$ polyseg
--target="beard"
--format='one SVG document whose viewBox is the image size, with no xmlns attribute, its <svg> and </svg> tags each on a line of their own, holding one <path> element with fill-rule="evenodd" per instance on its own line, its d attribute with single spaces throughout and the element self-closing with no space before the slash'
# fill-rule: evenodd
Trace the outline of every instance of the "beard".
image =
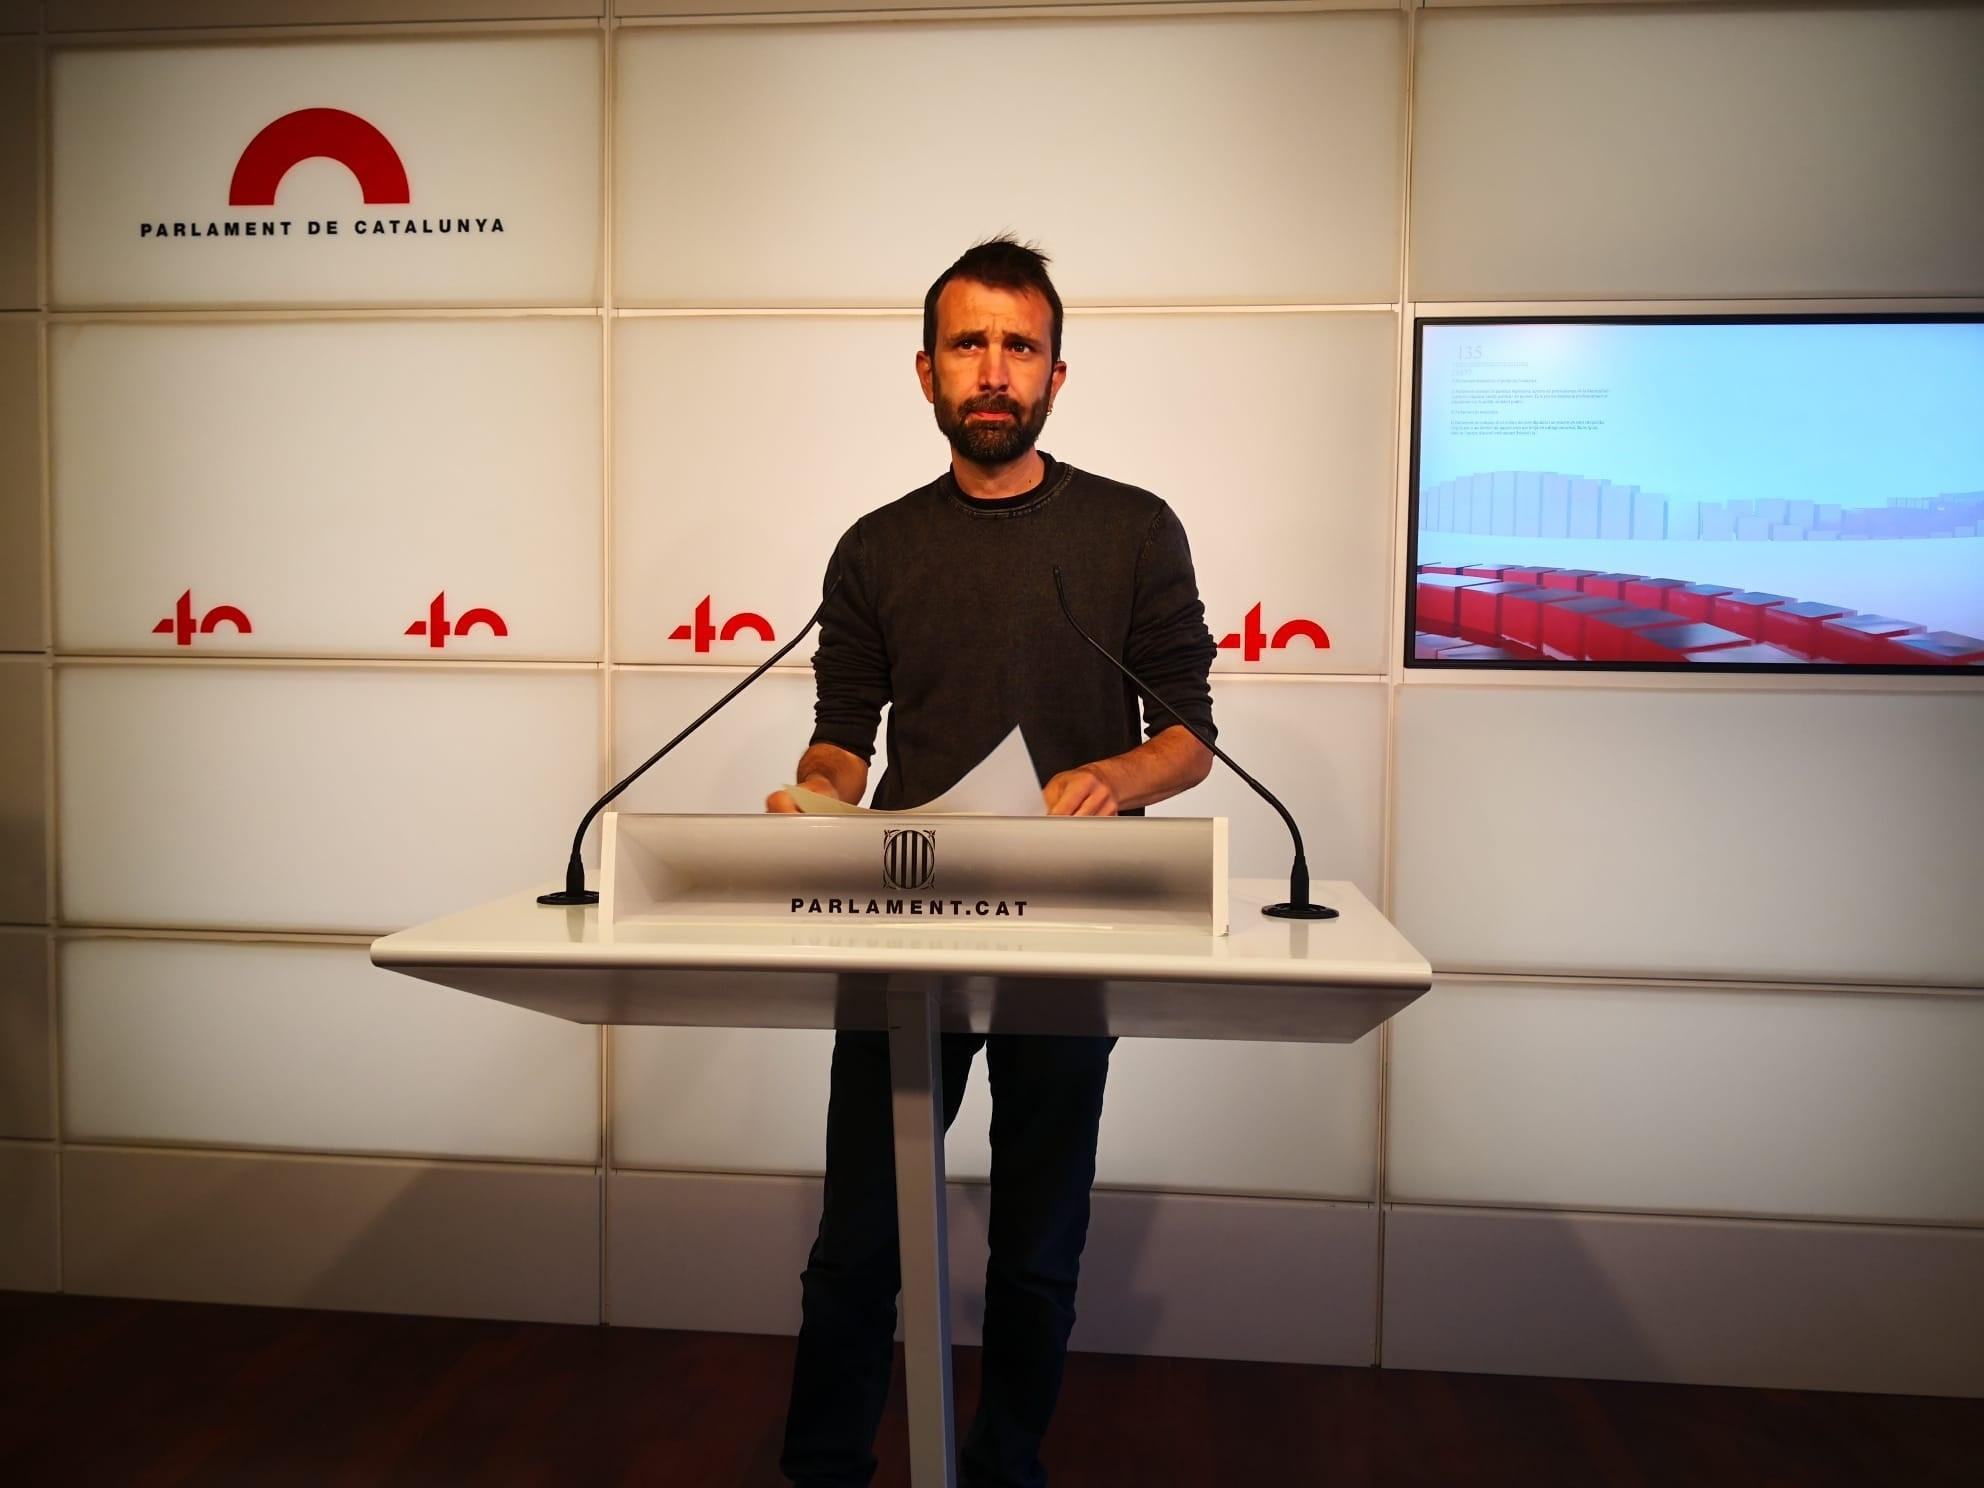
<svg viewBox="0 0 1984 1488">
<path fill-rule="evenodd" d="M 976 464 L 995 467 L 1009 464 L 1027 453 L 1038 439 L 1050 410 L 1045 396 L 1029 408 L 1008 397 L 989 393 L 955 405 L 938 396 L 934 404 L 936 423 L 958 455 Z M 971 423 L 972 413 L 1001 412 L 1011 415 L 1010 423 Z"/>
</svg>

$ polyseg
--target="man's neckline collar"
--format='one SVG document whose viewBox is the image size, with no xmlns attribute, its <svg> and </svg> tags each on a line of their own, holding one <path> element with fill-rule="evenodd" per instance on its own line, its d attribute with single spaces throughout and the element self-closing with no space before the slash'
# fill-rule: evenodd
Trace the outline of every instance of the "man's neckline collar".
<svg viewBox="0 0 1984 1488">
<path fill-rule="evenodd" d="M 994 517 L 1017 515 L 1037 510 L 1065 487 L 1074 472 L 1074 468 L 1056 460 L 1045 451 L 1040 451 L 1044 465 L 1041 481 L 1028 491 L 1006 498 L 978 498 L 967 495 L 957 481 L 954 470 L 947 470 L 938 482 L 951 502 L 973 515 Z"/>
</svg>

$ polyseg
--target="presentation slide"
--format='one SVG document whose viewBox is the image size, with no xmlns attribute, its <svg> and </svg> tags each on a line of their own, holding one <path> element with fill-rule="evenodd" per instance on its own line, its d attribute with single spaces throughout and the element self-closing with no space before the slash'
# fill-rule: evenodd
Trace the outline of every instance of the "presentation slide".
<svg viewBox="0 0 1984 1488">
<path fill-rule="evenodd" d="M 1411 622 L 1415 663 L 1984 667 L 1984 320 L 1425 323 L 1421 328 Z"/>
</svg>

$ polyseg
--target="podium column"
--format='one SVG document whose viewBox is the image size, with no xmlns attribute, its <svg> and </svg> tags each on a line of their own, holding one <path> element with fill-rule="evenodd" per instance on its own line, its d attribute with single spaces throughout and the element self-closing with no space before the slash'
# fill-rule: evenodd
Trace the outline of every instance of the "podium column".
<svg viewBox="0 0 1984 1488">
<path fill-rule="evenodd" d="M 938 1016 L 939 977 L 890 977 L 887 998 L 911 1477 L 914 1488 L 956 1488 L 942 1082 Z"/>
</svg>

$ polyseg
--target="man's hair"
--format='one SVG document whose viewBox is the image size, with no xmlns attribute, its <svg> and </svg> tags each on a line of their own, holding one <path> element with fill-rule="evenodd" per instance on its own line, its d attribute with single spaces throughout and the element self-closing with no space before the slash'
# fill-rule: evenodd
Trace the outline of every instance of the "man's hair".
<svg viewBox="0 0 1984 1488">
<path fill-rule="evenodd" d="M 1063 309 L 1061 300 L 1047 272 L 1048 257 L 1034 246 L 1022 244 L 1009 235 L 1002 235 L 973 245 L 932 284 L 924 301 L 923 346 L 926 354 L 935 355 L 937 332 L 937 302 L 945 286 L 954 279 L 963 279 L 1011 292 L 1035 291 L 1045 299 L 1052 311 L 1052 358 L 1059 362 L 1062 341 Z"/>
</svg>

